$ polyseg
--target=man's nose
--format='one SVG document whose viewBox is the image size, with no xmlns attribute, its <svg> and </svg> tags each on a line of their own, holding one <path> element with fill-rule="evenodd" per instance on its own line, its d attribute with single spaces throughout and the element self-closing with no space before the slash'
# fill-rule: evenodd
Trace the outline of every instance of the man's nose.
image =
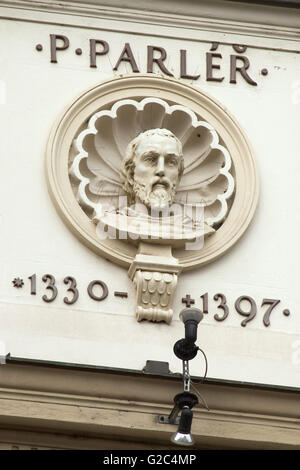
<svg viewBox="0 0 300 470">
<path fill-rule="evenodd" d="M 156 174 L 156 175 L 161 177 L 164 176 L 165 172 L 165 166 L 164 157 L 162 156 L 160 156 L 157 163 Z"/>
</svg>

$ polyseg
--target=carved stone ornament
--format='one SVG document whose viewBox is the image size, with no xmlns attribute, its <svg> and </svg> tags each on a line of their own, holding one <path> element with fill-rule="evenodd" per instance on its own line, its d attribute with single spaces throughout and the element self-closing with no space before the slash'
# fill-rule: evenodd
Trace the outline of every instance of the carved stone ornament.
<svg viewBox="0 0 300 470">
<path fill-rule="evenodd" d="M 138 321 L 147 320 L 157 322 L 163 321 L 170 323 L 172 319 L 173 313 L 172 307 L 178 276 L 181 270 L 177 259 L 172 256 L 170 246 L 156 246 L 153 255 L 153 251 L 147 243 L 140 242 L 138 252 L 130 268 L 128 273 L 136 288 L 137 292 L 136 317 Z"/>
<path fill-rule="evenodd" d="M 220 144 L 217 133 L 210 124 L 201 120 L 188 108 L 177 105 L 169 106 L 168 102 L 155 98 L 145 98 L 139 102 L 134 100 L 121 100 L 116 102 L 110 110 L 103 110 L 96 113 L 90 118 L 87 128 L 82 131 L 74 142 L 77 153 L 70 167 L 70 176 L 73 180 L 78 202 L 88 215 L 92 214 L 92 219 L 98 223 L 104 216 L 110 224 L 108 213 L 125 209 L 119 205 L 138 202 L 150 206 L 150 201 L 146 202 L 147 190 L 144 186 L 145 177 L 150 187 L 155 184 L 167 185 L 167 202 L 170 206 L 174 202 L 183 206 L 181 213 L 184 214 L 184 206 L 191 209 L 197 204 L 205 210 L 204 222 L 211 227 L 223 221 L 228 211 L 228 199 L 232 196 L 234 188 L 234 180 L 230 172 L 231 166 L 231 158 L 226 148 Z M 145 151 L 154 149 L 158 156 L 163 154 L 163 150 L 175 156 L 175 170 L 169 168 L 171 163 L 164 160 L 162 168 L 158 168 L 159 160 L 147 163 L 148 171 L 144 160 L 137 154 L 141 146 Z M 153 202 L 159 204 L 158 198 L 153 191 Z M 155 160 L 155 156 L 150 155 L 146 158 Z M 144 166 L 142 172 L 138 172 L 139 166 Z M 132 218 L 136 216 L 133 208 Z M 147 216 L 147 212 L 143 211 L 142 215 Z M 129 242 L 135 238 L 128 237 Z M 124 213 L 125 218 L 130 215 Z M 159 172 L 163 173 L 160 178 Z M 140 231 L 145 227 L 141 226 Z"/>
<path fill-rule="evenodd" d="M 250 221 L 256 205 L 258 188 L 255 164 L 248 142 L 237 124 L 220 105 L 199 90 L 177 81 L 149 75 L 123 77 L 106 82 L 87 92 L 71 107 L 50 136 L 48 147 L 48 178 L 51 192 L 63 216 L 83 241 L 103 255 L 118 263 L 129 267 L 129 275 L 137 289 L 136 320 L 165 321 L 169 324 L 173 315 L 172 304 L 178 276 L 181 271 L 209 262 L 227 250 L 241 235 Z"/>
</svg>

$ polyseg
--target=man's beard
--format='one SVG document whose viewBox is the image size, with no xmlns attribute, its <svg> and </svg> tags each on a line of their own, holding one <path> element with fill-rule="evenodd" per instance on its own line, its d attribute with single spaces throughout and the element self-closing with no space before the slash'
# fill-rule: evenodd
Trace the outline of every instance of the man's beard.
<svg viewBox="0 0 300 470">
<path fill-rule="evenodd" d="M 146 186 L 138 182 L 134 181 L 133 190 L 135 195 L 136 201 L 138 200 L 148 208 L 159 210 L 164 209 L 172 204 L 176 193 L 176 188 L 173 184 L 172 187 L 165 187 L 158 182 L 155 184 L 150 184 Z"/>
</svg>

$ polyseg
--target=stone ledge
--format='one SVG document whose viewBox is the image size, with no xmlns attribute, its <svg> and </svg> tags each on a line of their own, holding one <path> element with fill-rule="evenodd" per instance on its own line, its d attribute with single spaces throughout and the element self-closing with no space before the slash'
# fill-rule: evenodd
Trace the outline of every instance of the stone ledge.
<svg viewBox="0 0 300 470">
<path fill-rule="evenodd" d="M 27 431 L 32 433 L 55 434 L 70 438 L 75 435 L 84 438 L 86 448 L 97 439 L 124 442 L 135 442 L 137 446 L 151 443 L 169 447 L 169 438 L 176 428 L 172 425 L 158 424 L 158 415 L 171 412 L 174 395 L 182 390 L 181 378 L 175 377 L 166 378 L 136 373 L 105 372 L 100 370 L 75 370 L 70 367 L 50 367 L 39 365 L 12 362 L 0 367 L 0 427 L 21 433 Z M 210 411 L 199 407 L 194 408 L 192 432 L 198 449 L 300 449 L 300 431 L 299 408 L 300 394 L 292 390 L 272 389 L 251 386 L 222 384 L 216 382 L 197 385 L 209 406 Z M 34 440 L 35 445 L 46 445 L 44 440 Z M 76 448 L 70 441 L 66 448 Z M 55 447 L 55 440 L 49 438 Z"/>
</svg>

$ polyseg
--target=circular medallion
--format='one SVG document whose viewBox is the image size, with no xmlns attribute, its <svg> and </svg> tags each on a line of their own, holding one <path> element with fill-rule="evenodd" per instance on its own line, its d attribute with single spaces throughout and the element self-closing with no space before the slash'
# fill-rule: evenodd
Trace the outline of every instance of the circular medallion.
<svg viewBox="0 0 300 470">
<path fill-rule="evenodd" d="M 103 82 L 82 94 L 65 112 L 52 129 L 47 146 L 47 175 L 50 192 L 60 215 L 80 240 L 102 256 L 128 268 L 134 259 L 138 249 L 139 233 L 146 237 L 149 216 L 144 214 L 141 219 L 143 230 L 139 229 L 138 220 L 133 203 L 144 202 L 150 206 L 167 196 L 169 202 L 174 202 L 184 216 L 178 214 L 164 219 L 162 234 L 158 218 L 154 240 L 148 239 L 148 243 L 169 244 L 183 269 L 191 269 L 212 261 L 230 249 L 246 230 L 253 216 L 258 198 L 258 180 L 255 162 L 249 142 L 237 122 L 219 103 L 197 88 L 176 80 L 148 74 L 123 76 Z M 200 225 L 195 228 L 193 216 L 186 215 L 196 207 L 200 207 L 203 215 L 201 230 L 205 234 L 202 244 L 186 244 L 191 232 L 198 233 Z M 103 226 L 117 230 L 117 237 L 103 236 Z M 173 237 L 165 235 L 166 228 L 173 227 Z M 119 229 L 130 222 L 126 232 Z M 192 220 L 191 230 L 186 220 Z M 153 191 L 146 192 L 148 185 Z"/>
</svg>

